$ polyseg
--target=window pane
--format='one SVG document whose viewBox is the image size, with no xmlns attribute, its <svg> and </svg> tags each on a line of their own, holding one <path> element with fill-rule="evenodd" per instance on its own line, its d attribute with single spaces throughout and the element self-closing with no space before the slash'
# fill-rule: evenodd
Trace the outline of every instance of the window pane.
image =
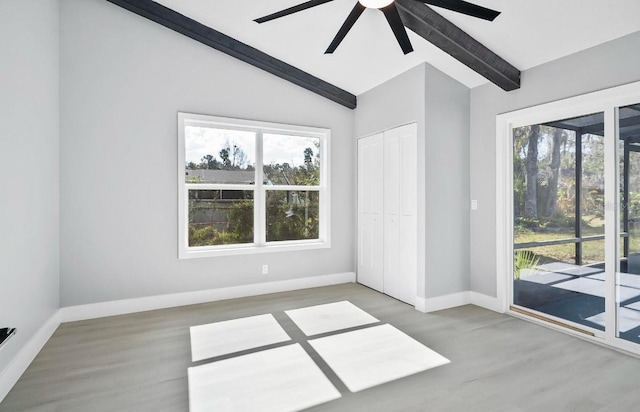
<svg viewBox="0 0 640 412">
<path fill-rule="evenodd" d="M 253 243 L 253 224 L 254 208 L 253 191 L 217 190 L 189 190 L 189 246 L 206 246 L 232 244 Z"/>
<path fill-rule="evenodd" d="M 267 242 L 277 241 L 311 239 L 319 239 L 319 193 L 315 191 L 266 191 L 266 198 L 267 203 L 266 210 L 267 219 L 266 238 Z"/>
<path fill-rule="evenodd" d="M 605 286 L 604 281 L 604 208 L 604 113 L 597 113 L 514 129 L 514 239 L 515 243 L 513 292 L 514 304 L 528 308 L 589 327 L 603 330 L 603 326 L 596 321 L 604 309 Z"/>
<path fill-rule="evenodd" d="M 206 183 L 255 184 L 255 133 L 246 131 L 230 130 L 193 126 L 185 126 L 185 153 L 186 183 Z"/>
<path fill-rule="evenodd" d="M 263 146 L 264 154 L 263 158 L 265 181 L 267 185 L 295 185 L 316 186 L 320 184 L 320 138 L 269 134 L 263 134 Z"/>
</svg>

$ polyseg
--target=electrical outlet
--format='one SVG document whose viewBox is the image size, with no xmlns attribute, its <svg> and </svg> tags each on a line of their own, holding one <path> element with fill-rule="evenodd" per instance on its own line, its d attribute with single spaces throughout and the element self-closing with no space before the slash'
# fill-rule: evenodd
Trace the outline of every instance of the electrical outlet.
<svg viewBox="0 0 640 412">
<path fill-rule="evenodd" d="M 472 199 L 474 200 L 471 200 L 471 210 L 477 210 L 478 208 L 478 201 L 476 199 Z"/>
<path fill-rule="evenodd" d="M 267 275 L 269 272 L 269 268 L 267 264 L 263 264 L 265 265 L 262 265 L 262 273 L 263 275 Z"/>
</svg>

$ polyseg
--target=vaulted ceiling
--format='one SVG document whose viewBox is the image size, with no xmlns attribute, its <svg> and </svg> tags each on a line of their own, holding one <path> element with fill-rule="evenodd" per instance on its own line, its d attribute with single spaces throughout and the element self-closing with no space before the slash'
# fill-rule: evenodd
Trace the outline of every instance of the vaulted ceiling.
<svg viewBox="0 0 640 412">
<path fill-rule="evenodd" d="M 297 0 L 156 0 L 160 4 L 349 92 L 354 95 L 360 94 L 409 69 L 422 62 L 427 62 L 469 87 L 475 87 L 488 82 L 486 78 L 409 29 L 409 36 L 415 51 L 407 55 L 403 54 L 383 14 L 376 9 L 366 9 L 334 54 L 328 56 L 324 52 L 357 0 L 335 0 L 313 8 L 262 24 L 255 23 L 253 19 L 305 2 Z M 493 22 L 473 18 L 436 7 L 430 7 L 518 70 L 524 70 L 623 36 L 640 30 L 640 0 L 470 0 L 503 13 Z M 397 0 L 398 7 L 411 4 L 413 0 Z"/>
</svg>

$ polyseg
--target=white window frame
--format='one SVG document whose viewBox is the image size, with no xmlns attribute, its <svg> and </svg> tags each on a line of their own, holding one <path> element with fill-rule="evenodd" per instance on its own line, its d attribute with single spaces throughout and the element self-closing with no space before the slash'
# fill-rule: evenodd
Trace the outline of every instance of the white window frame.
<svg viewBox="0 0 640 412">
<path fill-rule="evenodd" d="M 177 169 L 178 183 L 178 255 L 179 259 L 292 251 L 331 248 L 330 152 L 331 129 L 302 126 L 203 115 L 178 112 L 178 165 Z M 190 184 L 185 182 L 185 126 L 211 127 L 254 132 L 256 134 L 255 159 L 256 176 L 255 185 L 233 184 Z M 192 247 L 188 245 L 188 189 L 209 190 L 242 190 L 254 192 L 254 243 Z M 263 136 L 267 133 L 320 138 L 320 186 L 275 185 L 264 185 L 263 180 Z M 315 191 L 319 193 L 319 239 L 313 239 L 266 242 L 266 191 Z"/>
</svg>

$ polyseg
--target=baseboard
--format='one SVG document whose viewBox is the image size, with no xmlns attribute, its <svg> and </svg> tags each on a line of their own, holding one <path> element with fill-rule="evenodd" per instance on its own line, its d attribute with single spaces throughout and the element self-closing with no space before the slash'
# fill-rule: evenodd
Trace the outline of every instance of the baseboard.
<svg viewBox="0 0 640 412">
<path fill-rule="evenodd" d="M 486 295 L 473 291 L 469 291 L 469 303 L 492 311 L 500 313 L 505 313 L 506 309 L 501 302 L 499 298 Z"/>
<path fill-rule="evenodd" d="M 268 294 L 273 293 L 355 282 L 356 275 L 352 272 L 343 273 L 254 284 L 223 288 L 163 295 L 113 301 L 92 304 L 64 307 L 60 309 L 60 322 L 69 322 L 148 311 L 223 300 Z"/>
<path fill-rule="evenodd" d="M 468 293 L 467 291 L 433 298 L 420 298 L 420 304 L 416 303 L 416 309 L 424 313 L 434 312 L 437 311 L 456 307 L 465 305 L 469 303 Z"/>
<path fill-rule="evenodd" d="M 427 303 L 426 305 L 426 300 L 425 298 L 417 297 L 415 299 L 415 304 L 414 306 L 416 310 L 420 312 L 424 313 L 428 312 L 426 310 Z"/>
<path fill-rule="evenodd" d="M 472 291 L 467 291 L 433 298 L 424 298 L 416 297 L 415 309 L 421 312 L 428 313 L 443 310 L 470 304 L 484 308 L 493 311 L 501 313 L 505 313 L 505 308 L 502 307 L 498 298 L 492 297 Z"/>
<path fill-rule="evenodd" d="M 41 327 L 9 364 L 0 374 L 0 403 L 3 400 L 53 334 L 61 323 L 105 317 L 194 304 L 295 290 L 346 283 L 355 283 L 356 274 L 352 272 L 262 283 L 225 288 L 130 299 L 61 308 Z"/>
<path fill-rule="evenodd" d="M 59 311 L 56 311 L 32 337 L 28 341 L 8 365 L 0 374 L 0 403 L 4 399 L 9 392 L 54 333 L 60 324 L 59 317 Z"/>
</svg>

